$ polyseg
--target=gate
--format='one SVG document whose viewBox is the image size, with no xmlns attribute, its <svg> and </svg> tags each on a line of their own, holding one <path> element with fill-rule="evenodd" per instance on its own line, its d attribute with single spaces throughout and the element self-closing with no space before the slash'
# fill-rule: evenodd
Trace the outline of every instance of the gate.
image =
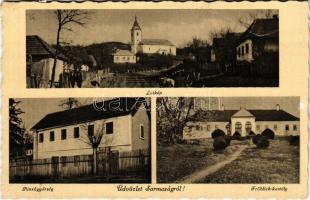
<svg viewBox="0 0 310 200">
<path fill-rule="evenodd" d="M 58 177 L 59 173 L 59 157 L 54 157 L 53 155 L 51 162 L 52 160 L 52 167 L 51 171 L 52 169 L 51 173 L 53 177 Z"/>
<path fill-rule="evenodd" d="M 109 165 L 110 173 L 113 174 L 117 174 L 117 173 L 119 169 L 119 152 L 117 151 L 110 151 L 109 154 Z"/>
</svg>

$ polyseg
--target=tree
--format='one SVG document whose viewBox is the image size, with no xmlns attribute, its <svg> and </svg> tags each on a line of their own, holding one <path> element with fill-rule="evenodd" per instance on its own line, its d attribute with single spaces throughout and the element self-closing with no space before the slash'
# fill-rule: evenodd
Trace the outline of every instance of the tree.
<svg viewBox="0 0 310 200">
<path fill-rule="evenodd" d="M 66 110 L 67 110 L 78 107 L 80 106 L 80 102 L 75 98 L 67 98 L 67 99 L 60 101 L 62 102 L 58 105 L 61 107 L 65 109 Z"/>
<path fill-rule="evenodd" d="M 57 62 L 57 58 L 59 53 L 60 45 L 60 36 L 62 31 L 65 30 L 73 32 L 73 30 L 71 27 L 73 24 L 78 25 L 84 27 L 88 19 L 89 13 L 88 11 L 80 10 L 56 10 L 54 13 L 57 19 L 57 30 L 56 43 L 54 57 L 54 61 L 52 71 L 51 83 L 50 87 L 54 87 L 53 86 L 55 78 L 55 74 Z"/>
<path fill-rule="evenodd" d="M 175 98 L 167 97 L 163 97 L 158 99 L 157 103 L 159 108 L 158 107 L 157 113 L 160 120 L 157 121 L 158 133 L 158 138 L 163 139 L 163 138 L 167 139 L 167 143 L 171 144 L 179 142 L 182 137 L 183 129 L 188 121 L 189 117 L 194 106 L 194 98 L 187 98 L 181 97 Z"/>
<path fill-rule="evenodd" d="M 19 116 L 24 113 L 18 106 L 20 102 L 21 101 L 16 101 L 16 100 L 12 98 L 10 99 L 9 100 L 9 150 L 10 158 L 13 158 L 22 155 L 23 143 L 24 139 L 23 137 L 25 130 L 22 126 L 22 120 Z"/>
<path fill-rule="evenodd" d="M 260 18 L 271 18 L 275 13 L 276 15 L 278 11 L 272 10 L 268 10 L 262 10 L 258 12 L 250 13 L 247 15 L 243 16 L 238 19 L 239 24 L 247 28 L 252 24 L 255 19 Z"/>
<path fill-rule="evenodd" d="M 105 121 L 102 121 L 101 124 L 97 124 L 95 127 L 95 124 L 87 123 L 86 123 L 82 126 L 86 135 L 82 135 L 81 140 L 92 147 L 93 153 L 93 174 L 96 175 L 97 173 L 97 150 L 100 144 L 105 133 Z M 90 130 L 91 129 L 93 130 Z"/>
</svg>

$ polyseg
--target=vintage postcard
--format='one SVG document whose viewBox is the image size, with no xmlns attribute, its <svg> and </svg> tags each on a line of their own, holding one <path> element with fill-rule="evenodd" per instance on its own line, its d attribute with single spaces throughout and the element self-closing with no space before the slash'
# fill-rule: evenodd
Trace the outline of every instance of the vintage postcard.
<svg viewBox="0 0 310 200">
<path fill-rule="evenodd" d="M 189 199 L 206 198 L 271 198 L 282 199 L 307 197 L 308 173 L 308 114 L 308 2 L 271 2 L 112 2 L 96 3 L 92 2 L 76 3 L 3 3 L 2 112 L 2 198 L 158 198 Z"/>
</svg>

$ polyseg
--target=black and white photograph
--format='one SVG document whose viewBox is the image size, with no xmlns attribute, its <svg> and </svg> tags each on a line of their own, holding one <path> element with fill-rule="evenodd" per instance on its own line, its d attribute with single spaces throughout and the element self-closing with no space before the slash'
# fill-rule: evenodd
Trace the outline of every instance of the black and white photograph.
<svg viewBox="0 0 310 200">
<path fill-rule="evenodd" d="M 300 97 L 294 97 L 179 97 L 163 97 L 157 99 L 157 128 L 156 133 L 157 137 L 157 183 L 186 183 L 235 184 L 296 184 L 300 183 L 300 133 Z"/>
<path fill-rule="evenodd" d="M 9 183 L 151 183 L 151 130 L 150 99 L 146 98 L 125 97 L 115 98 L 9 98 Z"/>
<path fill-rule="evenodd" d="M 150 9 L 68 10 L 39 10 L 26 10 L 26 88 L 33 88 L 161 88 L 177 87 L 179 88 L 198 87 L 279 87 L 279 11 L 267 9 Z"/>
</svg>

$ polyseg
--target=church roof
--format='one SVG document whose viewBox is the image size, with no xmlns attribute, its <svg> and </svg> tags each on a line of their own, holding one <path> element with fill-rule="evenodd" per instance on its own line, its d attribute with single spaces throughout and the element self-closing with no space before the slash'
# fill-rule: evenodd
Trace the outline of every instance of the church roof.
<svg viewBox="0 0 310 200">
<path fill-rule="evenodd" d="M 172 46 L 176 46 L 168 40 L 164 39 L 142 39 L 142 41 L 138 44 L 143 45 L 159 45 Z"/>
<path fill-rule="evenodd" d="M 141 26 L 140 28 L 139 24 L 137 20 L 137 17 L 135 17 L 135 20 L 131 30 L 141 30 Z"/>
<path fill-rule="evenodd" d="M 134 56 L 135 54 L 128 50 L 121 50 L 119 49 L 112 55 L 117 56 Z"/>
</svg>

